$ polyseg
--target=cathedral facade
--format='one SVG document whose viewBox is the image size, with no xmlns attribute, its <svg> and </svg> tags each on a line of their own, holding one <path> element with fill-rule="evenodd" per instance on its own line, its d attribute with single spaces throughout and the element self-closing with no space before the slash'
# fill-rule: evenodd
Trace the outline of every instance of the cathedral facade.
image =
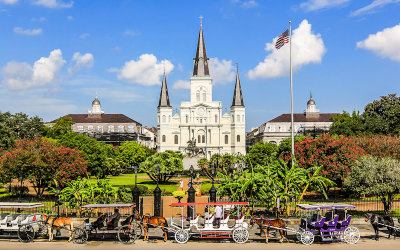
<svg viewBox="0 0 400 250">
<path fill-rule="evenodd" d="M 157 144 L 158 152 L 163 152 L 167 150 L 187 152 L 188 144 L 194 145 L 203 152 L 205 157 L 209 158 L 216 153 L 223 154 L 227 153 L 232 154 L 245 154 L 246 150 L 245 118 L 245 109 L 239 76 L 237 71 L 232 104 L 230 110 L 230 114 L 223 112 L 222 101 L 213 101 L 212 90 L 213 85 L 209 70 L 205 46 L 202 25 L 200 28 L 196 53 L 194 60 L 193 74 L 190 80 L 190 101 L 185 102 L 181 102 L 180 111 L 173 114 L 173 109 L 170 103 L 166 79 L 164 73 L 158 107 L 158 142 Z"/>
</svg>

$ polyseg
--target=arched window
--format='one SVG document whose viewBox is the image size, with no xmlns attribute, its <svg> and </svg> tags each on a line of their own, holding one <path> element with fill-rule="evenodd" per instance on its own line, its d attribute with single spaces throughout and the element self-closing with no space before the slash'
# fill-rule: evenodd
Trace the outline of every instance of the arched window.
<svg viewBox="0 0 400 250">
<path fill-rule="evenodd" d="M 175 144 L 178 144 L 178 135 L 176 135 L 175 134 L 174 139 Z"/>
<path fill-rule="evenodd" d="M 162 135 L 162 142 L 166 142 L 166 136 L 164 135 Z"/>
<path fill-rule="evenodd" d="M 216 113 L 215 118 L 215 123 L 218 123 L 218 115 Z"/>
<path fill-rule="evenodd" d="M 232 122 L 234 122 L 234 115 L 232 115 Z"/>
<path fill-rule="evenodd" d="M 237 142 L 240 142 L 240 135 L 237 135 Z"/>
<path fill-rule="evenodd" d="M 168 116 L 168 122 L 171 122 L 171 116 Z"/>
<path fill-rule="evenodd" d="M 200 92 L 196 93 L 196 101 L 199 102 L 200 102 L 200 93 L 198 93 Z"/>
<path fill-rule="evenodd" d="M 201 137 L 202 136 L 198 135 L 198 143 L 201 143 Z"/>
<path fill-rule="evenodd" d="M 162 117 L 162 122 L 165 123 L 166 121 L 166 116 L 164 114 Z"/>
<path fill-rule="evenodd" d="M 240 115 L 237 115 L 237 122 L 240 122 Z"/>
<path fill-rule="evenodd" d="M 203 102 L 207 101 L 206 100 L 206 93 L 204 92 L 202 93 L 203 97 Z"/>
<path fill-rule="evenodd" d="M 225 135 L 225 144 L 228 144 L 228 135 Z"/>
<path fill-rule="evenodd" d="M 190 122 L 189 121 L 189 118 L 187 114 L 185 117 L 186 117 L 186 123 Z"/>
<path fill-rule="evenodd" d="M 202 143 L 205 143 L 205 135 L 202 135 Z"/>
</svg>

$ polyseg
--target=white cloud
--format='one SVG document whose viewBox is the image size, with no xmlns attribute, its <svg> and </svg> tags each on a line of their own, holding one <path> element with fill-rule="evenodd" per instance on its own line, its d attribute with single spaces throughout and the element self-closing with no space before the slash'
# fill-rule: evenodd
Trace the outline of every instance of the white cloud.
<svg viewBox="0 0 400 250">
<path fill-rule="evenodd" d="M 71 21 L 74 20 L 73 16 L 67 16 L 67 20 Z"/>
<path fill-rule="evenodd" d="M 14 29 L 13 29 L 16 34 L 26 35 L 31 36 L 38 35 L 42 34 L 42 30 L 41 28 L 35 29 L 24 29 L 20 27 L 14 27 Z"/>
<path fill-rule="evenodd" d="M 120 69 L 109 69 L 110 72 L 118 72 L 117 79 L 123 80 L 130 83 L 150 86 L 151 85 L 161 84 L 161 77 L 164 71 L 164 64 L 165 66 L 165 73 L 168 74 L 173 70 L 174 66 L 169 60 L 158 61 L 156 57 L 152 54 L 142 54 L 137 61 L 133 60 L 126 62 L 124 66 Z"/>
<path fill-rule="evenodd" d="M 242 7 L 245 8 L 253 8 L 258 6 L 258 3 L 254 0 L 248 0 L 250 1 L 246 1 L 242 3 Z"/>
<path fill-rule="evenodd" d="M 1 3 L 12 5 L 18 3 L 18 0 L 0 0 L 0 4 Z"/>
<path fill-rule="evenodd" d="M 42 57 L 33 64 L 33 67 L 27 63 L 23 62 L 8 62 L 6 66 L 1 69 L 1 73 L 3 76 L 3 84 L 10 89 L 17 90 L 21 90 L 37 86 L 41 86 L 53 83 L 58 73 L 61 69 L 65 63 L 65 61 L 62 57 L 62 53 L 60 49 L 55 49 L 50 53 L 49 57 Z"/>
<path fill-rule="evenodd" d="M 124 31 L 125 36 L 126 35 L 131 36 L 136 36 L 137 34 L 138 33 L 132 30 L 128 30 L 130 29 Z"/>
<path fill-rule="evenodd" d="M 352 16 L 357 16 L 365 13 L 372 12 L 376 9 L 379 8 L 381 8 L 389 4 L 400 3 L 400 0 L 373 0 L 370 4 L 366 6 L 352 12 L 351 15 Z"/>
<path fill-rule="evenodd" d="M 180 80 L 176 81 L 173 85 L 173 89 L 190 89 L 190 82 L 188 81 L 183 80 Z"/>
<path fill-rule="evenodd" d="M 39 18 L 32 18 L 31 20 L 34 22 L 43 22 L 47 20 L 46 17 L 41 17 Z"/>
<path fill-rule="evenodd" d="M 211 58 L 209 61 L 209 66 L 210 74 L 213 79 L 213 83 L 216 84 L 223 84 L 228 83 L 234 81 L 235 77 L 234 66 L 232 66 L 232 62 L 233 61 L 229 60 L 230 61 L 223 59 L 220 62 L 218 58 Z"/>
<path fill-rule="evenodd" d="M 300 4 L 300 8 L 304 9 L 306 11 L 314 11 L 322 9 L 326 9 L 330 8 L 337 7 L 341 6 L 351 1 L 352 0 L 309 0 Z"/>
<path fill-rule="evenodd" d="M 72 7 L 74 3 L 73 1 L 67 2 L 65 2 L 61 0 L 37 0 L 32 3 L 35 5 L 43 6 L 49 8 L 70 8 Z"/>
<path fill-rule="evenodd" d="M 301 67 L 310 63 L 320 63 L 324 54 L 327 52 L 320 34 L 314 34 L 311 29 L 311 24 L 309 24 L 307 20 L 303 20 L 297 29 L 293 30 L 292 41 L 292 65 L 294 70 L 300 69 Z M 271 78 L 285 76 L 289 74 L 289 44 L 284 45 L 280 50 L 276 50 L 275 45 L 277 37 L 273 39 L 272 43 L 267 43 L 265 50 L 272 53 L 268 54 L 262 63 L 261 62 L 253 69 L 248 72 L 249 79 L 264 78 Z"/>
<path fill-rule="evenodd" d="M 376 54 L 384 58 L 388 58 L 392 60 L 400 62 L 400 24 L 393 27 L 387 28 L 374 34 L 370 34 L 367 39 L 363 40 L 364 41 L 357 42 L 357 47 L 360 48 L 373 51 Z"/>
<path fill-rule="evenodd" d="M 81 39 L 85 39 L 89 37 L 91 35 L 89 33 L 85 33 L 81 35 L 80 36 Z"/>
<path fill-rule="evenodd" d="M 71 64 L 69 68 L 68 67 L 68 71 L 70 74 L 74 74 L 78 72 L 83 69 L 87 68 L 92 68 L 94 64 L 94 58 L 93 54 L 89 53 L 83 54 L 83 55 L 79 52 L 75 52 L 72 59 L 71 60 Z"/>
</svg>

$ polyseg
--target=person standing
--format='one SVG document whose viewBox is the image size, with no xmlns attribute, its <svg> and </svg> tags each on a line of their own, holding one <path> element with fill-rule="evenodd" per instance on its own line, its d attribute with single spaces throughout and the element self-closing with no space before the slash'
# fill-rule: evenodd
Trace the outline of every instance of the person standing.
<svg viewBox="0 0 400 250">
<path fill-rule="evenodd" d="M 183 191 L 183 181 L 181 178 L 179 185 L 179 190 Z"/>
<path fill-rule="evenodd" d="M 220 221 L 222 217 L 222 207 L 218 205 L 217 205 L 215 209 L 215 219 L 214 223 L 215 221 L 214 226 L 215 226 L 219 227 L 220 225 Z"/>
</svg>

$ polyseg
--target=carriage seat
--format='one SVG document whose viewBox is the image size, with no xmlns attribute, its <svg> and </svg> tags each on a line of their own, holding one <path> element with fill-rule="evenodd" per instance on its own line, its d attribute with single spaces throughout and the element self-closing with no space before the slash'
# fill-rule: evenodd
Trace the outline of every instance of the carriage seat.
<svg viewBox="0 0 400 250">
<path fill-rule="evenodd" d="M 194 219 L 190 220 L 190 227 L 195 226 L 197 227 L 200 216 L 200 214 L 197 214 L 197 215 Z"/>
<path fill-rule="evenodd" d="M 309 229 L 313 230 L 317 228 L 321 228 L 323 227 L 326 220 L 326 217 L 321 217 L 319 221 L 316 221 L 308 223 L 308 221 L 306 224 L 306 220 L 302 220 L 301 223 L 300 227 L 304 229 Z"/>
<path fill-rule="evenodd" d="M 97 219 L 93 222 L 91 224 L 94 229 L 99 229 L 103 227 L 104 226 L 104 222 L 106 219 L 106 215 L 104 214 L 100 214 Z"/>
<path fill-rule="evenodd" d="M 230 216 L 230 213 L 229 213 L 227 214 L 226 214 L 222 220 L 221 219 L 220 224 L 227 224 L 229 220 Z"/>
<path fill-rule="evenodd" d="M 131 215 L 126 218 L 126 219 L 121 222 L 121 226 L 125 226 L 126 225 L 131 224 L 134 219 L 135 214 L 134 216 L 134 214 Z"/>
<path fill-rule="evenodd" d="M 31 215 L 30 215 L 24 214 L 26 215 L 22 215 L 19 217 L 18 224 L 27 224 L 31 221 L 32 221 L 33 216 Z"/>
<path fill-rule="evenodd" d="M 245 216 L 244 212 L 240 217 L 241 218 L 236 218 L 235 221 L 235 225 L 242 225 L 244 221 L 245 217 Z"/>
<path fill-rule="evenodd" d="M 351 221 L 351 217 L 353 216 L 349 215 L 345 220 L 339 221 L 338 222 L 336 228 L 342 230 L 343 230 L 349 226 Z"/>
<path fill-rule="evenodd" d="M 212 224 L 215 219 L 215 213 L 212 214 L 212 215 L 207 218 L 205 218 L 205 224 Z"/>
<path fill-rule="evenodd" d="M 110 230 L 114 229 L 118 227 L 118 225 L 120 218 L 120 214 L 118 213 L 119 214 L 115 214 L 112 219 L 107 222 L 107 229 L 111 229 Z"/>
<path fill-rule="evenodd" d="M 0 225 L 7 224 L 7 216 L 9 216 L 9 213 L 2 213 L 4 214 L 0 214 Z"/>
<path fill-rule="evenodd" d="M 324 227 L 322 228 L 326 229 L 329 228 L 333 228 L 337 226 L 339 218 L 339 216 L 337 215 L 335 215 L 332 220 L 328 221 L 327 220 L 324 224 Z"/>
<path fill-rule="evenodd" d="M 7 224 L 11 226 L 14 225 L 18 225 L 19 220 L 19 216 L 20 218 L 21 214 L 14 214 L 9 216 L 8 215 L 8 219 Z"/>
</svg>

